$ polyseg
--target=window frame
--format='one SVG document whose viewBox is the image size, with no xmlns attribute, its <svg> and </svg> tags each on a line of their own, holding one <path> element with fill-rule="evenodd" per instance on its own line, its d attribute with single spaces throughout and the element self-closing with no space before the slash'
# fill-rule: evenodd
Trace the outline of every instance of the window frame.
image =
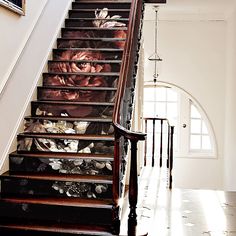
<svg viewBox="0 0 236 236">
<path fill-rule="evenodd" d="M 23 16 L 25 15 L 25 0 L 21 0 L 21 7 L 16 4 L 15 4 L 10 0 L 0 0 L 0 6 L 2 6 L 10 10 L 10 11 L 14 11 L 13 12 Z"/>
<path fill-rule="evenodd" d="M 164 87 L 172 89 L 178 93 L 178 98 L 177 104 L 178 108 L 177 123 L 178 125 L 175 130 L 178 136 L 177 139 L 177 148 L 175 151 L 175 157 L 183 158 L 187 158 L 202 159 L 200 158 L 209 159 L 215 159 L 217 156 L 217 150 L 216 139 L 214 131 L 211 122 L 206 113 L 199 103 L 188 93 L 184 90 L 178 87 L 164 83 L 159 83 L 156 85 L 152 84 L 144 84 L 143 89 L 148 88 L 154 88 L 158 86 L 160 87 Z M 191 103 L 195 106 L 201 116 L 201 120 L 205 123 L 208 133 L 206 134 L 209 136 L 212 148 L 211 150 L 205 149 L 207 150 L 201 149 L 190 149 L 191 121 Z M 185 128 L 183 128 L 183 124 L 187 124 Z M 143 103 L 145 102 L 143 97 Z"/>
</svg>

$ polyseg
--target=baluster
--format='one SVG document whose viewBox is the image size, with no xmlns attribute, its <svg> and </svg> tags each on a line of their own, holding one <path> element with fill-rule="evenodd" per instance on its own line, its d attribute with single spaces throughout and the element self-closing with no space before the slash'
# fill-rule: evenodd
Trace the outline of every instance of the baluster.
<svg viewBox="0 0 236 236">
<path fill-rule="evenodd" d="M 155 164 L 154 162 L 155 150 L 155 119 L 153 119 L 153 139 L 152 154 L 152 167 L 154 167 L 154 163 Z"/>
<path fill-rule="evenodd" d="M 137 173 L 137 141 L 131 141 L 131 157 L 130 170 L 129 189 L 129 199 L 130 211 L 128 221 L 128 236 L 136 236 L 137 217 L 136 210 L 138 196 L 138 192 Z"/>
<path fill-rule="evenodd" d="M 113 209 L 112 213 L 113 227 L 113 233 L 115 234 L 119 234 L 120 227 L 119 210 L 119 206 L 120 188 L 120 140 L 121 136 L 116 132 L 115 133 L 114 150 L 114 154 L 113 173 L 113 183 L 112 187 L 113 197 Z"/>
<path fill-rule="evenodd" d="M 160 141 L 160 167 L 162 167 L 162 156 L 163 142 L 163 120 L 161 120 L 161 126 Z"/>
<path fill-rule="evenodd" d="M 146 166 L 147 158 L 147 139 L 145 139 L 145 146 L 144 150 L 145 148 L 144 159 L 144 166 Z M 147 119 L 145 119 L 145 133 L 147 133 Z"/>
<path fill-rule="evenodd" d="M 169 167 L 169 163 L 170 149 L 170 127 L 168 123 L 168 127 L 167 140 L 167 160 L 166 165 L 168 169 Z"/>
<path fill-rule="evenodd" d="M 171 126 L 171 130 L 170 141 L 170 157 L 169 170 L 170 174 L 169 179 L 169 189 L 172 189 L 172 183 L 173 179 L 172 177 L 173 161 L 173 138 L 174 130 L 174 126 Z"/>
</svg>

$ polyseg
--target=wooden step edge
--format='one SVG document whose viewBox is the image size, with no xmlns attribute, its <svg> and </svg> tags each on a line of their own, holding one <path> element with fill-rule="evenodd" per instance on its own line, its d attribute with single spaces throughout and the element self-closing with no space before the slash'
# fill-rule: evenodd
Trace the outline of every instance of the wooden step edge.
<svg viewBox="0 0 236 236">
<path fill-rule="evenodd" d="M 78 9 L 71 9 L 70 12 L 75 12 L 73 11 L 80 12 L 89 12 L 94 11 L 94 13 L 97 9 L 99 11 L 103 9 L 104 7 L 100 8 L 94 8 Z M 108 12 L 130 12 L 130 9 L 128 8 L 112 8 L 108 9 Z"/>
<path fill-rule="evenodd" d="M 65 27 L 61 29 L 63 30 L 61 31 L 70 30 L 77 30 L 75 31 L 80 30 L 96 30 L 100 31 L 98 30 L 113 31 L 111 30 L 120 31 L 125 31 L 129 28 L 127 27 L 115 27 L 107 28 L 91 27 Z"/>
<path fill-rule="evenodd" d="M 38 158 L 43 158 L 62 159 L 91 159 L 101 161 L 113 161 L 114 159 L 113 155 L 109 154 L 95 154 L 87 153 L 89 154 L 83 153 L 71 153 L 53 152 L 27 153 L 19 153 L 16 151 L 9 154 L 10 159 L 11 157 L 15 157 Z"/>
<path fill-rule="evenodd" d="M 21 173 L 13 174 L 8 171 L 7 171 L 0 176 L 0 180 L 1 178 L 20 179 L 18 178 L 24 179 L 35 180 L 54 181 L 73 182 L 95 183 L 112 184 L 113 181 L 112 180 L 113 176 L 105 175 L 82 175 L 74 174 L 68 175 L 70 174 L 50 174 L 52 175 L 44 174 L 35 174 L 31 173 L 26 175 L 26 174 Z"/>
<path fill-rule="evenodd" d="M 103 63 L 101 64 L 108 63 L 121 64 L 122 62 L 122 60 L 50 60 L 47 62 L 52 63 L 58 63 L 62 62 L 69 63 Z"/>
<path fill-rule="evenodd" d="M 102 20 L 117 21 L 129 21 L 129 18 L 125 18 L 124 16 L 124 18 L 120 17 L 122 18 L 108 18 L 110 19 L 104 18 L 98 18 L 100 19 L 93 17 L 95 18 L 83 17 L 76 17 L 78 18 L 74 17 L 76 18 L 67 18 L 66 21 L 78 21 L 83 20 L 87 21 L 96 20 Z"/>
<path fill-rule="evenodd" d="M 104 5 L 104 0 L 76 0 L 73 2 L 80 3 L 103 3 Z M 106 0 L 105 4 L 106 3 L 115 3 L 113 4 L 120 3 L 131 3 L 131 0 L 108 0 L 108 1 Z"/>
<path fill-rule="evenodd" d="M 57 225 L 58 224 L 54 224 L 46 225 L 29 223 L 25 224 L 25 223 L 21 224 L 7 223 L 4 224 L 0 223 L 0 228 L 9 229 L 18 231 L 20 230 L 28 232 L 28 231 L 39 232 L 45 232 L 52 233 L 50 232 L 60 233 L 64 233 L 69 235 L 73 235 L 102 236 L 112 236 L 114 235 L 109 232 L 111 230 L 107 227 L 97 226 L 84 226 L 78 225 L 74 226 L 70 225 L 66 225 L 61 223 Z M 14 231 L 12 231 L 12 235 L 14 235 Z"/>
<path fill-rule="evenodd" d="M 71 139 L 89 141 L 114 141 L 114 136 L 110 135 L 103 135 L 105 134 L 97 135 L 77 134 L 70 134 L 52 133 L 20 133 L 16 136 L 18 137 L 37 138 L 44 138 L 61 139 Z"/>
<path fill-rule="evenodd" d="M 31 204 L 50 205 L 63 206 L 78 207 L 95 208 L 112 209 L 112 200 L 110 199 L 101 200 L 99 199 L 91 199 L 71 198 L 32 198 L 6 197 L 2 197 L 4 198 L 0 198 L 0 203 L 2 202 L 20 204 Z"/>
<path fill-rule="evenodd" d="M 23 118 L 26 120 L 32 119 L 43 120 L 47 120 L 58 121 L 56 120 L 65 121 L 72 121 L 76 122 L 74 121 L 89 122 L 104 122 L 108 123 L 107 122 L 111 123 L 112 122 L 112 118 L 106 118 L 100 117 L 94 118 L 90 117 L 82 118 L 66 117 L 67 116 L 62 117 L 48 116 L 27 116 Z"/>
<path fill-rule="evenodd" d="M 38 101 L 33 101 L 30 103 L 35 104 L 33 103 L 40 104 L 47 104 L 64 105 L 79 105 L 96 106 L 114 106 L 114 103 L 108 102 L 74 102 L 66 100 L 62 101 L 40 101 L 36 100 Z"/>
<path fill-rule="evenodd" d="M 125 38 L 90 38 L 78 37 L 76 38 L 59 38 L 56 40 L 61 41 L 75 40 L 88 41 L 103 41 L 107 42 L 112 41 L 124 41 L 127 39 Z"/>
<path fill-rule="evenodd" d="M 117 89 L 118 88 L 110 87 L 88 87 L 90 86 L 85 87 L 81 87 L 77 86 L 79 87 L 74 86 L 76 87 L 68 86 L 50 86 L 46 85 L 44 86 L 39 86 L 36 88 L 41 89 L 46 89 L 59 90 L 57 89 L 66 90 L 84 90 L 101 91 L 105 91 L 103 90 L 110 91 L 116 91 Z"/>
<path fill-rule="evenodd" d="M 50 75 L 57 76 L 55 75 L 67 76 L 65 75 L 71 76 L 75 75 L 88 76 L 98 76 L 113 77 L 117 77 L 121 74 L 118 72 L 73 72 L 75 73 L 67 72 L 49 72 L 47 73 L 43 73 L 43 76 Z"/>
<path fill-rule="evenodd" d="M 53 52 L 64 51 L 94 51 L 98 52 L 96 51 L 101 52 L 101 51 L 104 52 L 122 52 L 125 50 L 122 48 L 94 48 L 88 47 L 84 48 L 78 47 L 80 48 L 75 48 L 69 47 L 71 48 L 59 48 L 53 49 Z"/>
</svg>

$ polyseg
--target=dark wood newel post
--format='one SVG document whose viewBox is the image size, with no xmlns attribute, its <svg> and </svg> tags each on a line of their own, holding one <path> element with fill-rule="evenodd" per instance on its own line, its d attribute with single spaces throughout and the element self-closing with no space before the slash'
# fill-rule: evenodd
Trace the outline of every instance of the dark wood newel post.
<svg viewBox="0 0 236 236">
<path fill-rule="evenodd" d="M 138 186 L 137 167 L 137 141 L 133 141 L 132 139 L 131 144 L 131 157 L 130 170 L 129 189 L 129 197 L 130 211 L 128 221 L 128 236 L 136 236 L 137 217 L 136 210 L 138 195 Z"/>
<path fill-rule="evenodd" d="M 161 168 L 162 166 L 162 154 L 163 150 L 162 152 L 163 148 L 163 119 L 161 119 L 161 125 L 160 140 L 160 163 L 159 164 Z"/>
<path fill-rule="evenodd" d="M 169 179 L 169 189 L 172 189 L 172 177 L 173 161 L 173 140 L 174 130 L 174 126 L 171 126 L 170 128 L 171 132 L 170 137 L 170 153 L 169 168 L 169 174 L 170 172 Z"/>
</svg>

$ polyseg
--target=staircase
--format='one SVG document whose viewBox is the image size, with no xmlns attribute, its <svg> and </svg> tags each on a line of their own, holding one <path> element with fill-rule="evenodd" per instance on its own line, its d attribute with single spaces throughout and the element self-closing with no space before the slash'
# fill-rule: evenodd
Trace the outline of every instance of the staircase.
<svg viewBox="0 0 236 236">
<path fill-rule="evenodd" d="M 114 216 L 113 185 L 114 138 L 114 129 L 112 125 L 112 117 L 115 101 L 124 47 L 125 43 L 131 3 L 127 1 L 98 1 L 81 0 L 73 2 L 72 8 L 69 12 L 69 18 L 65 20 L 65 27 L 61 31 L 61 37 L 57 41 L 57 48 L 53 50 L 53 59 L 48 62 L 48 73 L 43 73 L 43 84 L 37 88 L 37 100 L 31 102 L 31 116 L 25 117 L 25 131 L 17 135 L 18 149 L 9 155 L 9 171 L 1 175 L 0 222 L 0 234 L 5 236 L 10 235 L 94 235 L 98 236 L 118 234 L 119 229 L 114 229 L 114 220 L 121 215 Z"/>
</svg>

